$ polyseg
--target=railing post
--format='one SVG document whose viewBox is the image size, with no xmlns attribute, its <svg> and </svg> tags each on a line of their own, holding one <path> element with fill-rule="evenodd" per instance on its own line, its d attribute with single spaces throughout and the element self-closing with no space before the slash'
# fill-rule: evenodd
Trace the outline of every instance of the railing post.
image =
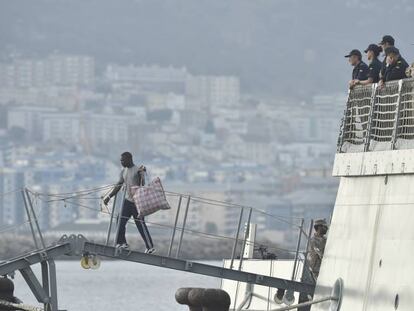
<svg viewBox="0 0 414 311">
<path fill-rule="evenodd" d="M 303 220 L 302 218 L 301 223 L 299 230 L 299 234 L 296 251 L 295 254 L 294 266 L 293 268 L 291 280 L 294 280 L 295 276 L 295 275 L 299 251 L 301 243 L 302 231 L 303 231 L 304 219 Z"/>
<path fill-rule="evenodd" d="M 118 212 L 117 217 L 117 224 L 116 229 L 115 240 L 114 244 L 116 245 L 117 241 L 118 241 L 119 231 L 120 219 L 122 216 L 122 211 L 125 198 L 126 194 L 126 187 L 124 186 L 122 197 L 122 198 L 120 206 L 120 212 Z"/>
<path fill-rule="evenodd" d="M 393 130 L 391 145 L 391 149 L 395 151 L 395 147 L 397 139 L 398 126 L 400 115 L 401 94 L 402 90 L 403 81 L 401 78 L 398 83 L 398 97 L 397 101 L 396 108 L 395 122 Z"/>
<path fill-rule="evenodd" d="M 188 198 L 186 207 L 183 222 L 182 230 L 180 236 L 178 247 L 176 253 L 176 258 L 178 258 L 181 250 L 182 242 L 186 225 L 186 224 L 188 213 L 189 208 L 190 204 L 191 197 L 189 195 Z"/>
<path fill-rule="evenodd" d="M 236 234 L 234 240 L 234 241 L 231 258 L 230 269 L 233 269 L 233 267 L 235 256 L 236 251 L 238 242 L 239 232 L 240 232 L 241 224 L 243 216 L 244 209 L 243 206 L 240 210 L 239 220 L 238 222 Z"/>
<path fill-rule="evenodd" d="M 364 148 L 364 152 L 368 152 L 369 151 L 371 135 L 372 122 L 374 110 L 375 108 L 375 99 L 377 94 L 377 90 L 378 84 L 374 83 L 376 84 L 372 84 L 372 91 L 370 107 L 370 111 L 369 113 L 367 126 L 365 139 Z"/>
<path fill-rule="evenodd" d="M 307 240 L 306 247 L 304 255 L 305 259 L 305 265 L 307 264 L 307 260 L 308 250 L 310 242 L 313 229 L 314 220 L 312 219 L 310 223 L 308 234 L 308 238 Z"/>
<path fill-rule="evenodd" d="M 247 239 L 249 234 L 251 217 L 252 212 L 252 208 L 250 208 L 249 211 L 248 217 L 246 225 L 245 235 L 244 236 L 242 247 L 240 255 L 239 266 L 238 270 L 241 270 L 242 266 L 243 259 L 244 255 L 245 248 Z"/>
<path fill-rule="evenodd" d="M 30 213 L 29 210 L 26 197 L 25 192 L 24 190 L 21 190 L 21 192 L 23 200 L 24 205 L 28 219 L 32 235 L 33 239 L 36 249 L 39 249 L 37 240 L 33 226 L 32 222 L 32 218 Z"/>
<path fill-rule="evenodd" d="M 312 237 L 312 235 L 314 220 L 312 219 L 310 223 L 308 233 L 306 247 L 304 254 L 304 260 L 302 273 L 301 280 L 299 281 L 306 283 L 314 283 L 315 281 L 311 275 L 310 272 L 308 268 L 308 260 L 307 260 L 310 241 Z M 309 299 L 308 295 L 312 296 L 313 299 L 313 295 L 301 293 L 299 295 L 299 303 L 305 302 L 309 300 Z M 309 308 L 303 307 L 298 309 L 300 311 L 308 311 L 311 309 Z"/>
<path fill-rule="evenodd" d="M 172 234 L 167 256 L 170 257 L 171 255 L 173 244 L 174 242 L 177 225 L 180 211 L 182 200 L 182 195 L 180 195 L 179 200 L 175 217 L 174 226 Z"/>
<path fill-rule="evenodd" d="M 33 216 L 34 220 L 39 236 L 41 243 L 43 248 L 47 248 L 46 247 L 41 231 L 36 214 L 34 210 L 32 202 L 27 188 L 25 188 L 25 191 L 29 205 L 31 211 Z"/>
<path fill-rule="evenodd" d="M 111 234 L 112 227 L 114 215 L 115 215 L 116 203 L 117 197 L 117 193 L 114 197 L 114 199 L 112 205 L 112 209 L 110 217 L 110 222 L 108 228 L 106 241 L 105 245 L 108 246 Z"/>
</svg>

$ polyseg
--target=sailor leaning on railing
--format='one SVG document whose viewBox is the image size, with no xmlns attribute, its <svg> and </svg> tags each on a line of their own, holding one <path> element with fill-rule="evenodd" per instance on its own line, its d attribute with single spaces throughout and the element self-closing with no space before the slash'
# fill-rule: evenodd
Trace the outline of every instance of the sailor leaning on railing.
<svg viewBox="0 0 414 311">
<path fill-rule="evenodd" d="M 394 46 L 395 42 L 394 38 L 389 35 L 384 35 L 382 41 L 377 45 L 371 43 L 365 51 L 369 63 L 368 67 L 363 61 L 361 52 L 357 49 L 352 50 L 346 57 L 348 58 L 349 62 L 354 68 L 352 74 L 352 78 L 348 85 L 351 89 L 357 85 L 364 85 L 372 83 L 378 83 L 379 87 L 383 89 L 385 82 L 398 80 L 413 76 L 414 70 L 410 69 L 414 66 L 414 63 L 410 68 L 406 60 L 401 55 L 399 50 Z M 379 60 L 378 57 L 383 50 L 385 55 L 382 64 Z"/>
</svg>

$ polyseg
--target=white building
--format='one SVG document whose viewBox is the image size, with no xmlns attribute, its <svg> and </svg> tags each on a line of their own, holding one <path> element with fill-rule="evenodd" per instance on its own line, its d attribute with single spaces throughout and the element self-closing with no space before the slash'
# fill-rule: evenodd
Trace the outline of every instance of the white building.
<svg viewBox="0 0 414 311">
<path fill-rule="evenodd" d="M 240 81 L 238 77 L 230 76 L 189 76 L 186 81 L 186 95 L 190 102 L 197 103 L 202 106 L 199 108 L 218 107 L 237 107 L 240 100 Z"/>
<path fill-rule="evenodd" d="M 15 87 L 19 88 L 42 87 L 54 85 L 69 86 L 88 86 L 93 84 L 95 79 L 95 65 L 93 57 L 80 55 L 53 54 L 43 59 L 16 59 L 11 63 L 4 63 L 0 64 L 0 85 L 10 88 Z"/>
<path fill-rule="evenodd" d="M 42 140 L 46 142 L 64 142 L 68 144 L 79 144 L 81 141 L 81 117 L 79 114 L 71 113 L 48 113 L 42 115 Z"/>
<path fill-rule="evenodd" d="M 28 138 L 39 139 L 42 137 L 43 120 L 42 119 L 45 113 L 52 113 L 58 110 L 54 108 L 38 107 L 24 106 L 12 108 L 8 110 L 7 121 L 8 129 L 16 127 L 24 129 L 26 131 Z"/>
<path fill-rule="evenodd" d="M 184 83 L 187 76 L 187 70 L 185 67 L 181 68 L 167 67 L 161 67 L 157 65 L 147 66 L 148 65 L 137 66 L 131 65 L 127 66 L 113 65 L 113 64 L 107 66 L 105 74 L 106 79 L 112 82 L 122 82 L 120 81 L 129 82 L 133 81 L 138 82 L 180 82 Z"/>
<path fill-rule="evenodd" d="M 33 176 L 30 173 L 26 172 L 24 168 L 0 168 L 0 192 L 5 194 L 0 197 L 0 223 L 8 225 L 23 224 L 27 219 L 21 191 L 25 186 L 31 182 Z"/>
</svg>

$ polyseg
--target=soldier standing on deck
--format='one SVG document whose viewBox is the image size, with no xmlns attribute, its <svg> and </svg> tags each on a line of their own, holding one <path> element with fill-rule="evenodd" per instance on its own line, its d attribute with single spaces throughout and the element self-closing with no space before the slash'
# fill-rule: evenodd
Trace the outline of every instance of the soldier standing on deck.
<svg viewBox="0 0 414 311">
<path fill-rule="evenodd" d="M 320 219 L 315 221 L 314 226 L 315 232 L 309 243 L 309 246 L 307 259 L 310 270 L 315 280 L 318 278 L 319 273 L 324 252 L 327 239 L 326 234 L 328 230 L 328 226 L 325 219 Z"/>
</svg>

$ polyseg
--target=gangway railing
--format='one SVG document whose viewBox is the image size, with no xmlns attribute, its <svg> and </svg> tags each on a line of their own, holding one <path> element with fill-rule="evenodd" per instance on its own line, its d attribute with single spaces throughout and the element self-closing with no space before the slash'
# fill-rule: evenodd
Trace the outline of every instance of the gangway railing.
<svg viewBox="0 0 414 311">
<path fill-rule="evenodd" d="M 346 107 L 342 121 L 338 143 L 337 152 L 358 152 L 379 151 L 414 148 L 414 79 L 410 78 L 397 81 L 388 81 L 382 89 L 378 84 L 374 84 L 365 86 L 357 86 L 349 91 Z"/>
<path fill-rule="evenodd" d="M 150 226 L 151 232 L 154 231 L 163 237 L 163 244 L 156 251 L 161 251 L 163 255 L 177 258 L 198 255 L 188 250 L 188 243 L 196 238 L 221 243 L 224 250 L 223 256 L 230 259 L 243 258 L 243 248 L 245 244 L 249 223 L 258 223 L 259 229 L 255 245 L 257 249 L 264 246 L 270 251 L 274 252 L 280 257 L 299 258 L 299 253 L 306 253 L 304 247 L 308 238 L 306 225 L 303 219 L 279 216 L 253 207 L 227 202 L 199 197 L 192 195 L 166 191 L 166 196 L 172 207 L 171 211 L 162 211 L 152 216 L 146 217 L 146 223 Z M 97 215 L 102 215 L 109 218 L 108 226 L 105 241 L 105 245 L 114 245 L 117 239 L 118 223 L 124 192 L 119 192 L 112 202 L 112 206 L 107 208 L 101 205 L 100 198 L 103 190 L 99 188 L 90 192 L 85 191 L 77 194 L 69 193 L 63 195 L 59 194 L 41 193 L 29 190 L 32 196 L 45 204 L 61 204 L 61 208 L 67 210 L 71 208 L 92 210 Z M 272 240 L 278 234 L 278 230 L 288 230 L 294 236 L 298 237 L 299 243 L 291 241 L 289 246 L 284 247 Z M 207 230 L 205 225 L 211 224 L 214 229 Z M 132 218 L 128 222 L 133 223 Z M 216 226 L 215 221 L 219 222 Z"/>
</svg>

